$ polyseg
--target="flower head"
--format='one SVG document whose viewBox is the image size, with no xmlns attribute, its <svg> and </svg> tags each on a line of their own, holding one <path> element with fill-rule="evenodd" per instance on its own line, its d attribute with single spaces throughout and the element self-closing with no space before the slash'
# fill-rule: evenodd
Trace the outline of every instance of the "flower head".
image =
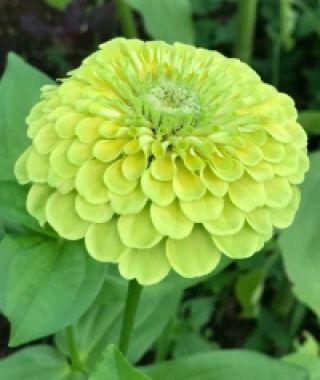
<svg viewBox="0 0 320 380">
<path fill-rule="evenodd" d="M 118 263 L 120 272 L 127 279 L 135 278 L 142 284 L 156 283 L 167 275 L 171 267 L 183 277 L 193 277 L 207 274 L 215 268 L 222 253 L 235 259 L 248 257 L 260 249 L 271 236 L 274 227 L 285 228 L 291 224 L 299 203 L 299 191 L 296 185 L 302 182 L 308 166 L 306 134 L 296 120 L 297 115 L 293 100 L 262 81 L 253 70 L 236 59 L 229 59 L 218 53 L 179 44 L 169 45 L 162 42 L 145 42 L 118 38 L 102 45 L 100 50 L 91 55 L 59 85 L 44 87 L 41 101 L 33 108 L 27 119 L 29 136 L 33 143 L 17 161 L 15 170 L 19 183 L 32 183 L 27 200 L 27 209 L 41 224 L 48 223 L 63 238 L 73 240 L 84 238 L 89 254 L 97 260 Z"/>
</svg>

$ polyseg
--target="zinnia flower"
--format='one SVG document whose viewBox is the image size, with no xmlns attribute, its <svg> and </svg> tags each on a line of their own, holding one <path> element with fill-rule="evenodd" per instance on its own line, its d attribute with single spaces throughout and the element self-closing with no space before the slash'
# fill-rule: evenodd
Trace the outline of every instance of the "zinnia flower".
<svg viewBox="0 0 320 380">
<path fill-rule="evenodd" d="M 167 275 L 171 267 L 183 277 L 193 277 L 207 274 L 216 267 L 222 254 L 235 259 L 246 258 L 262 248 L 265 242 L 272 236 L 273 228 L 285 228 L 291 224 L 299 203 L 299 191 L 296 185 L 302 182 L 308 166 L 306 134 L 297 122 L 297 113 L 292 99 L 261 80 L 250 67 L 236 59 L 227 58 L 218 53 L 181 44 L 169 45 L 163 42 L 146 42 L 117 38 L 102 45 L 100 50 L 91 55 L 59 85 L 43 87 L 41 102 L 33 107 L 27 119 L 28 131 L 32 144 L 17 161 L 15 171 L 20 184 L 32 183 L 27 199 L 27 209 L 42 225 L 48 223 L 61 237 L 71 240 L 84 239 L 89 254 L 98 261 L 118 263 L 121 275 L 129 280 L 135 278 L 142 284 L 157 283 Z"/>
</svg>

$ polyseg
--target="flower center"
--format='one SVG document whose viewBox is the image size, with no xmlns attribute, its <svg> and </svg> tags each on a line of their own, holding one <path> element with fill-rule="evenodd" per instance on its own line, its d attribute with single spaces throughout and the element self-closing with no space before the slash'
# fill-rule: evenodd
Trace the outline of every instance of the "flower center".
<svg viewBox="0 0 320 380">
<path fill-rule="evenodd" d="M 195 93 L 189 89 L 178 85 L 174 82 L 169 80 L 162 80 L 154 86 L 147 89 L 143 95 L 143 104 L 144 114 L 153 124 L 156 129 L 166 133 L 179 130 L 186 125 L 194 125 L 200 114 L 201 109 L 199 100 Z"/>
</svg>

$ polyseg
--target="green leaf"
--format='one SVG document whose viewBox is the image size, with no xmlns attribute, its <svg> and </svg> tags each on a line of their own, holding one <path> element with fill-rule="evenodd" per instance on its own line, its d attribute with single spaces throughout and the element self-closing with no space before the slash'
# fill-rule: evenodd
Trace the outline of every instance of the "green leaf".
<svg viewBox="0 0 320 380">
<path fill-rule="evenodd" d="M 301 124 L 305 129 L 309 135 L 319 135 L 320 133 L 320 111 L 312 110 L 305 110 L 307 111 L 303 111 L 299 112 L 299 121 Z"/>
<path fill-rule="evenodd" d="M 191 6 L 189 0 L 126 0 L 131 7 L 141 13 L 142 15 L 146 31 L 155 39 L 163 40 L 169 43 L 172 43 L 177 41 L 194 45 L 195 39 L 194 27 L 192 19 Z"/>
<path fill-rule="evenodd" d="M 56 9 L 60 11 L 64 11 L 68 5 L 73 1 L 71 0 L 44 0 L 45 4 L 46 3 L 53 8 Z"/>
<path fill-rule="evenodd" d="M 1 143 L 0 156 L 0 180 L 15 180 L 13 169 L 16 160 L 29 143 L 26 132 L 26 126 L 25 119 L 33 105 L 39 100 L 40 94 L 39 90 L 43 85 L 52 83 L 51 79 L 25 62 L 18 56 L 11 52 L 8 56 L 8 61 L 6 69 L 0 84 L 0 139 Z"/>
<path fill-rule="evenodd" d="M 210 352 L 218 347 L 214 343 L 210 342 L 204 338 L 198 333 L 193 331 L 185 331 L 180 335 L 178 340 L 174 348 L 173 354 L 174 358 L 178 358 L 204 352 Z"/>
<path fill-rule="evenodd" d="M 13 237 L 7 235 L 0 244 L 0 308 L 12 324 L 10 343 L 12 347 L 48 335 L 73 323 L 90 307 L 102 285 L 105 273 L 105 265 L 97 262 L 90 258 L 81 242 L 63 242 L 51 239 L 45 239 L 40 235 L 26 235 Z"/>
<path fill-rule="evenodd" d="M 258 268 L 246 273 L 239 276 L 236 283 L 235 290 L 236 296 L 242 308 L 242 316 L 249 318 L 252 318 L 257 316 L 259 312 L 259 302 L 262 294 L 264 283 L 265 272 L 263 268 Z"/>
<path fill-rule="evenodd" d="M 63 356 L 58 351 L 52 347 L 43 345 L 44 346 L 38 346 L 21 350 L 5 359 L 0 360 L 0 378 L 4 380 L 71 380 L 75 379 L 67 362 Z M 77 378 L 80 380 L 81 377 Z"/>
<path fill-rule="evenodd" d="M 211 12 L 217 10 L 221 5 L 223 1 L 224 0 L 191 0 L 192 9 L 194 14 L 201 15 L 205 15 L 209 12 Z"/>
<path fill-rule="evenodd" d="M 117 380 L 152 380 L 147 376 L 140 373 L 133 367 L 129 363 L 124 357 L 118 349 L 118 348 L 111 344 L 104 352 L 100 361 L 97 365 L 91 376 L 89 376 L 89 380 L 104 380 L 108 379 Z"/>
<path fill-rule="evenodd" d="M 319 279 L 320 257 L 320 236 L 319 232 L 320 220 L 320 204 L 319 200 L 320 184 L 320 152 L 316 152 L 310 156 L 311 162 L 311 168 L 307 175 L 305 180 L 301 187 L 302 195 L 302 199 L 300 207 L 293 225 L 288 229 L 282 232 L 280 236 L 279 243 L 283 257 L 286 271 L 293 284 L 293 290 L 299 300 L 310 307 L 320 317 L 320 284 Z"/>
<path fill-rule="evenodd" d="M 241 350 L 226 350 L 222 351 L 216 351 L 211 353 L 199 354 L 176 360 L 177 361 L 166 362 L 145 368 L 145 372 L 155 380 L 206 380 L 210 379 L 219 380 L 246 380 L 250 379 L 269 380 L 282 380 L 286 379 L 295 380 L 308 380 L 308 374 L 304 369 L 276 360 L 267 357 L 257 353 Z"/>
</svg>

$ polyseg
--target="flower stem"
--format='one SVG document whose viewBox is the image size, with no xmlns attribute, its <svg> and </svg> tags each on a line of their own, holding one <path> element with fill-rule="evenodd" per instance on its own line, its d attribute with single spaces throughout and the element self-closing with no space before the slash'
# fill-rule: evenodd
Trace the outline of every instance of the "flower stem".
<svg viewBox="0 0 320 380">
<path fill-rule="evenodd" d="M 237 28 L 236 31 L 236 39 L 234 47 L 234 56 L 240 58 L 243 62 L 249 63 L 251 59 L 252 53 L 253 40 L 256 22 L 256 13 L 258 0 L 238 0 Z"/>
<path fill-rule="evenodd" d="M 115 0 L 115 3 L 118 17 L 120 21 L 122 32 L 124 36 L 124 37 L 131 38 L 136 38 L 137 36 L 137 32 L 135 23 L 132 12 L 125 0 Z"/>
<path fill-rule="evenodd" d="M 131 336 L 133 331 L 136 313 L 139 305 L 142 290 L 142 286 L 135 280 L 129 281 L 125 306 L 123 318 L 121 330 L 119 344 L 119 348 L 124 355 L 127 353 L 129 346 Z"/>
<path fill-rule="evenodd" d="M 82 363 L 80 359 L 75 339 L 74 330 L 72 326 L 68 326 L 66 329 L 66 335 L 71 361 L 72 370 L 84 372 L 83 364 Z"/>
</svg>

